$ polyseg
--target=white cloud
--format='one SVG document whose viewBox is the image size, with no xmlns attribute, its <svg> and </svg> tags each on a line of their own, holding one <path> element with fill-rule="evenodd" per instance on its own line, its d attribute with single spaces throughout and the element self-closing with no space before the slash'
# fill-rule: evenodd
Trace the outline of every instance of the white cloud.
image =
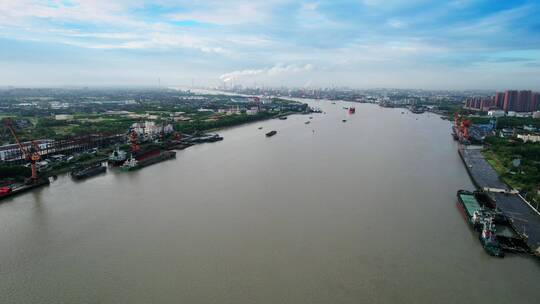
<svg viewBox="0 0 540 304">
<path fill-rule="evenodd" d="M 235 81 L 241 78 L 247 77 L 260 76 L 268 76 L 273 77 L 281 75 L 289 74 L 293 74 L 301 72 L 307 72 L 313 70 L 314 66 L 311 64 L 300 65 L 292 64 L 287 65 L 283 64 L 277 64 L 272 67 L 260 69 L 256 69 L 240 70 L 227 73 L 220 76 L 220 79 L 225 82 Z"/>
<path fill-rule="evenodd" d="M 390 27 L 397 28 L 403 28 L 405 25 L 405 23 L 399 20 L 391 19 L 393 20 L 389 20 L 387 23 Z"/>
<path fill-rule="evenodd" d="M 319 3 L 317 2 L 311 2 L 309 3 L 304 3 L 302 6 L 303 9 L 306 10 L 315 10 L 319 7 Z"/>
<path fill-rule="evenodd" d="M 188 34 L 178 34 L 163 32 L 154 32 L 150 33 L 139 34 L 129 33 L 96 33 L 88 34 L 90 37 L 109 38 L 115 41 L 104 42 L 63 40 L 63 43 L 91 49 L 165 49 L 180 48 L 195 49 L 205 53 L 227 54 L 230 52 L 223 47 L 217 46 L 206 39 Z M 78 37 L 78 34 L 71 34 L 70 36 Z M 86 34 L 81 34 L 83 38 Z"/>
<path fill-rule="evenodd" d="M 4 23 L 24 25 L 29 23 L 33 19 L 42 19 L 85 22 L 96 24 L 102 24 L 104 23 L 118 25 L 120 24 L 128 26 L 141 26 L 143 23 L 130 16 L 127 12 L 127 6 L 129 2 L 118 1 L 98 0 L 86 1 L 82 0 L 72 1 L 68 6 L 61 1 L 55 1 L 47 2 L 32 0 L 18 0 L 16 1 L 0 1 L 0 23 Z"/>
<path fill-rule="evenodd" d="M 173 20 L 178 21 L 195 21 L 201 23 L 207 23 L 219 25 L 236 25 L 248 23 L 264 22 L 269 18 L 268 11 L 269 8 L 266 2 L 253 2 L 249 1 L 231 2 L 223 1 L 221 4 L 217 4 L 210 8 L 205 7 L 198 9 L 194 9 L 188 12 L 184 12 L 170 15 L 169 17 Z"/>
</svg>

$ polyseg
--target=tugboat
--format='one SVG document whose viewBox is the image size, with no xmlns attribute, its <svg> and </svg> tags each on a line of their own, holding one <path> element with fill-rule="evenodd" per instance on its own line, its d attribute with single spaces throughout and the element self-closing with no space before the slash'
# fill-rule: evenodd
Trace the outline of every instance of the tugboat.
<svg viewBox="0 0 540 304">
<path fill-rule="evenodd" d="M 354 114 L 355 112 L 355 107 L 350 107 L 349 110 L 349 114 Z"/>
<path fill-rule="evenodd" d="M 284 120 L 288 119 L 287 118 L 287 116 L 281 116 L 277 119 Z"/>
<path fill-rule="evenodd" d="M 110 155 L 108 159 L 110 164 L 114 166 L 120 166 L 125 162 L 127 158 L 127 154 L 125 151 L 121 150 L 117 147 Z"/>
<path fill-rule="evenodd" d="M 134 158 L 132 154 L 129 158 L 122 164 L 121 169 L 127 171 L 132 170 L 136 168 L 138 164 L 138 162 L 135 157 Z"/>
<path fill-rule="evenodd" d="M 493 218 L 485 218 L 482 222 L 482 230 L 479 237 L 482 244 L 485 250 L 489 255 L 497 257 L 504 257 L 504 253 L 496 237 L 495 232 L 495 227 L 493 223 Z"/>
<path fill-rule="evenodd" d="M 275 135 L 276 133 L 277 135 L 277 131 L 273 130 L 265 134 L 267 136 L 265 137 L 270 137 Z"/>
</svg>

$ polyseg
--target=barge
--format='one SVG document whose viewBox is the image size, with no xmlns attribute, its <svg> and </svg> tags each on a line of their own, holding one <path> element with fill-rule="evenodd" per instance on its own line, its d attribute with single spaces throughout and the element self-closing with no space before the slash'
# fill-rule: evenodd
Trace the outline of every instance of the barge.
<svg viewBox="0 0 540 304">
<path fill-rule="evenodd" d="M 0 187 L 0 200 L 17 195 L 36 188 L 46 185 L 50 184 L 49 178 L 39 178 L 36 180 L 28 180 L 26 183 L 14 185 Z"/>
<path fill-rule="evenodd" d="M 91 166 L 79 169 L 74 170 L 70 173 L 73 179 L 80 180 L 101 174 L 106 172 L 107 171 L 107 167 L 102 165 L 103 164 L 99 163 Z"/>
<path fill-rule="evenodd" d="M 223 137 L 218 134 L 202 134 L 204 135 L 200 135 L 188 137 L 185 140 L 186 143 L 190 143 L 194 144 L 201 143 L 214 142 L 223 140 Z"/>
<path fill-rule="evenodd" d="M 174 151 L 152 150 L 137 156 L 130 156 L 124 163 L 121 167 L 121 169 L 126 171 L 130 171 L 138 169 L 157 163 L 171 159 L 176 157 L 176 152 Z"/>
<path fill-rule="evenodd" d="M 267 136 L 265 137 L 270 137 L 275 135 L 276 133 L 277 135 L 277 131 L 273 130 L 265 134 Z"/>
</svg>

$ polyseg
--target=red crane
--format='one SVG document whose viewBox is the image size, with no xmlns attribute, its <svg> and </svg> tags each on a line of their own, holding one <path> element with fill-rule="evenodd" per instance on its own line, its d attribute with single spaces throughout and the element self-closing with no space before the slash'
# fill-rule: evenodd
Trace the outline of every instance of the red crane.
<svg viewBox="0 0 540 304">
<path fill-rule="evenodd" d="M 138 134 L 134 131 L 136 130 L 132 130 L 129 135 L 130 149 L 132 153 L 135 153 L 139 151 L 140 150 L 140 146 L 138 140 Z"/>
<path fill-rule="evenodd" d="M 469 119 L 465 118 L 461 115 L 456 112 L 454 115 L 455 129 L 460 139 L 464 139 L 468 141 L 469 139 L 469 128 L 472 124 L 472 123 Z"/>
<path fill-rule="evenodd" d="M 469 140 L 469 128 L 472 124 L 472 122 L 470 120 L 462 118 L 461 123 L 461 133 L 462 133 L 464 138 L 468 140 Z"/>
<path fill-rule="evenodd" d="M 19 139 L 13 127 L 11 120 L 7 119 L 4 122 L 5 127 L 10 131 L 16 142 L 21 152 L 24 159 L 30 162 L 31 166 L 31 181 L 33 182 L 38 179 L 37 166 L 37 162 L 41 159 L 41 155 L 39 153 L 39 148 L 36 142 L 32 140 L 30 146 L 24 146 Z"/>
</svg>

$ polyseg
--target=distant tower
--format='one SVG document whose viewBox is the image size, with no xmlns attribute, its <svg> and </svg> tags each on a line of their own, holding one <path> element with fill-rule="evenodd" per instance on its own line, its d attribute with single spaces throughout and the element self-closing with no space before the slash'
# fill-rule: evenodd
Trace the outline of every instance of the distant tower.
<svg viewBox="0 0 540 304">
<path fill-rule="evenodd" d="M 510 111 L 514 111 L 517 109 L 515 108 L 518 95 L 518 91 L 514 90 L 509 90 L 505 92 L 504 102 L 503 106 L 503 110 L 507 112 Z"/>
</svg>

